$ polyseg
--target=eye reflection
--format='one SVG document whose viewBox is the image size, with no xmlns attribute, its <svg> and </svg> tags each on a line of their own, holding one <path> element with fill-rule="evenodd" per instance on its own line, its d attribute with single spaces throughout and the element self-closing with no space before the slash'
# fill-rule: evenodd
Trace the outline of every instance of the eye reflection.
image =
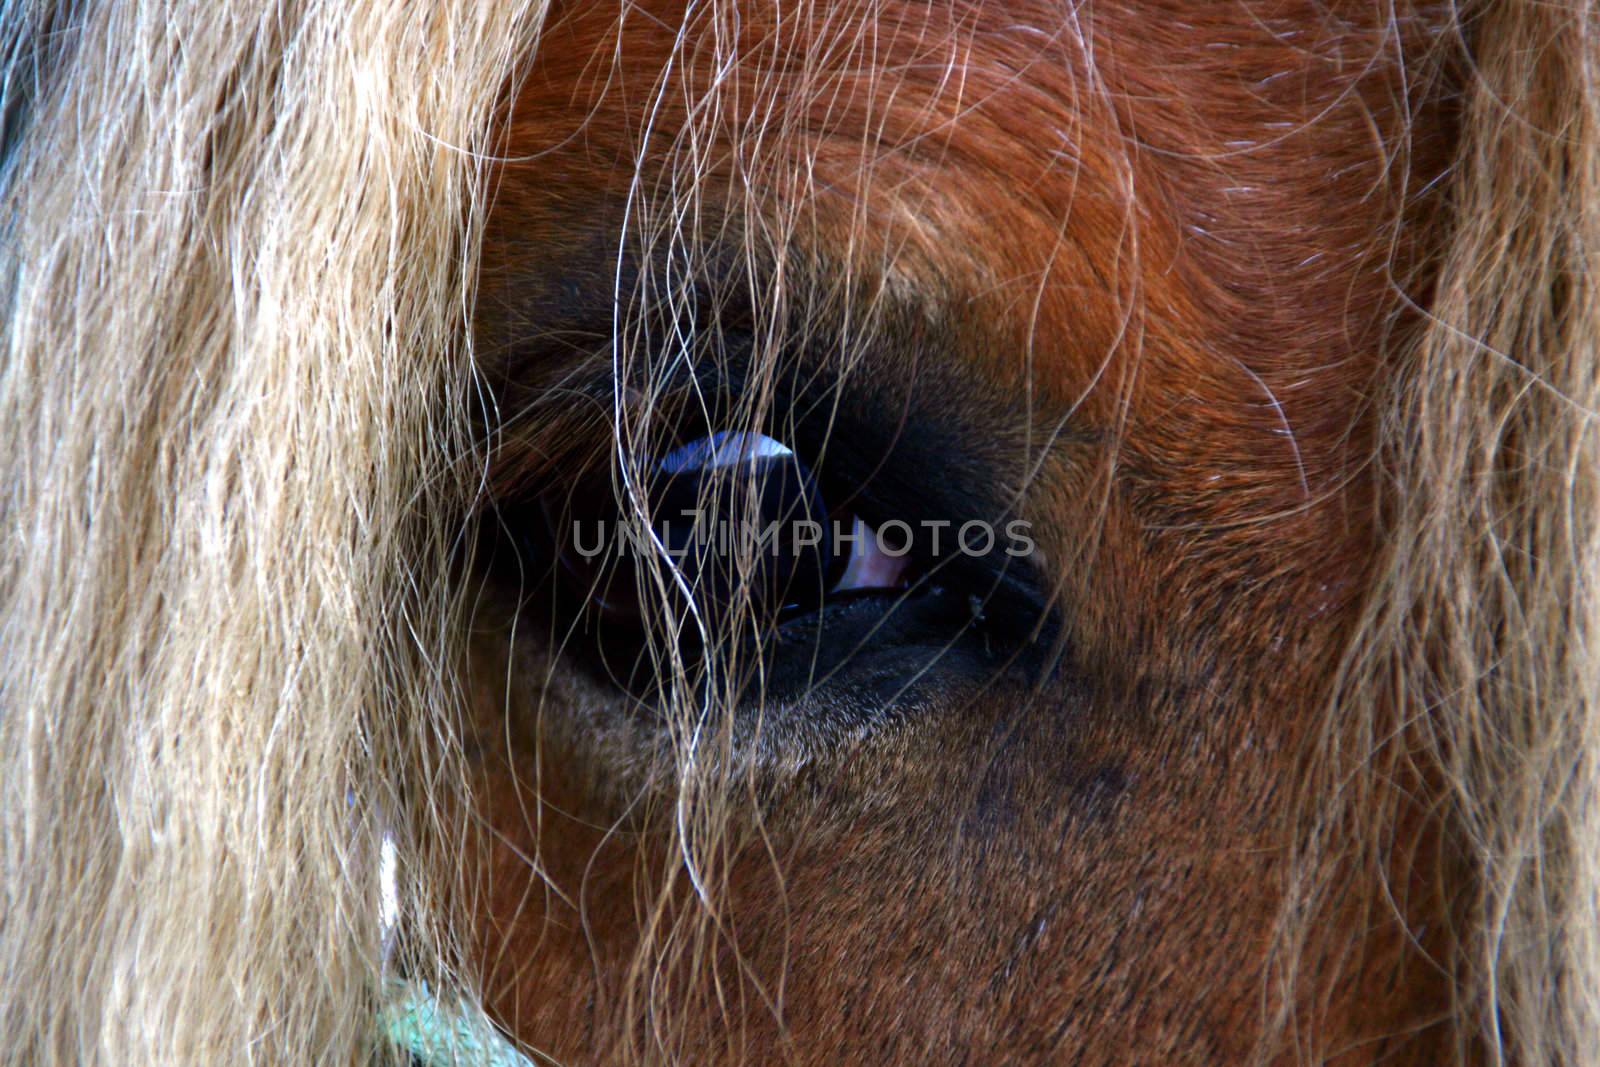
<svg viewBox="0 0 1600 1067">
<path fill-rule="evenodd" d="M 725 468 L 768 459 L 788 459 L 794 456 L 793 450 L 774 438 L 758 433 L 721 431 L 674 449 L 655 464 L 657 470 L 668 475 L 719 468 Z"/>
</svg>

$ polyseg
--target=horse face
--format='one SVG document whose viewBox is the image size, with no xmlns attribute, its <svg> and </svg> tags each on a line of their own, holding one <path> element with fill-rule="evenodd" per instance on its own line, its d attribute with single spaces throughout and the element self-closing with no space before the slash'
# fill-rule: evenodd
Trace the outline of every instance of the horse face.
<svg viewBox="0 0 1600 1067">
<path fill-rule="evenodd" d="M 508 141 L 484 248 L 478 325 L 494 430 L 492 546 L 481 555 L 472 656 L 484 861 L 471 888 L 494 1013 L 525 1042 L 566 1061 L 922 1061 L 1231 1062 L 1280 1050 L 1271 1022 L 1293 1016 L 1302 1052 L 1421 1056 L 1439 992 L 1402 951 L 1423 898 L 1375 906 L 1381 872 L 1322 867 L 1310 875 L 1344 880 L 1287 966 L 1281 933 L 1294 883 L 1304 783 L 1367 575 L 1375 500 L 1368 403 L 1384 338 L 1408 327 L 1401 290 L 1426 286 L 1420 225 L 1447 133 L 1425 100 L 1401 113 L 1402 57 L 1422 44 L 1427 28 L 1355 5 L 1130 3 L 1090 8 L 1026 2 L 933 6 L 886 1 L 868 5 L 558 4 L 507 112 Z M 697 475 L 730 439 L 736 473 L 777 461 L 792 505 L 917 537 L 910 560 L 840 589 L 838 559 L 786 557 L 783 590 L 753 607 L 749 566 L 720 640 L 704 630 L 714 610 L 643 612 L 632 584 L 604 596 L 561 538 L 567 517 L 628 510 L 673 463 Z M 1409 855 L 1427 844 L 1401 826 L 1395 847 Z M 729 489 L 721 507 L 768 507 Z M 666 619 L 690 619 L 668 650 Z"/>
</svg>

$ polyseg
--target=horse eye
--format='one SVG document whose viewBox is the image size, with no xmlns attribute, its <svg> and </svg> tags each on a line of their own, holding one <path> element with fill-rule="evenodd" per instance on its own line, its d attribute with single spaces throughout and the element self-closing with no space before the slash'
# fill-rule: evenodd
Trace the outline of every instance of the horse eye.
<svg viewBox="0 0 1600 1067">
<path fill-rule="evenodd" d="M 770 621 L 817 609 L 827 596 L 858 595 L 903 587 L 909 560 L 885 551 L 875 529 L 850 510 L 830 511 L 819 477 L 787 444 L 761 433 L 723 431 L 695 440 L 633 467 L 643 475 L 643 497 L 650 520 L 648 533 L 612 511 L 609 522 L 592 516 L 594 503 L 615 499 L 610 482 L 581 487 L 571 499 L 589 502 L 590 517 L 576 519 L 562 555 L 566 571 L 580 579 L 590 606 L 606 617 L 640 622 L 644 617 L 638 592 L 650 580 L 638 571 L 641 553 L 665 552 L 676 572 L 672 590 L 688 592 L 701 615 L 721 618 L 743 603 Z"/>
</svg>

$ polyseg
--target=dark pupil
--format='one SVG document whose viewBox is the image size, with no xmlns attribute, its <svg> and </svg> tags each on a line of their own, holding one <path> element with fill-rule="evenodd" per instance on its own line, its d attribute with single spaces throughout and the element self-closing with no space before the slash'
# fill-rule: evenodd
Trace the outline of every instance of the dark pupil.
<svg viewBox="0 0 1600 1067">
<path fill-rule="evenodd" d="M 815 607 L 827 587 L 833 562 L 832 532 L 817 480 L 808 467 L 780 442 L 758 434 L 718 433 L 674 449 L 644 466 L 645 490 L 654 536 L 670 554 L 702 618 L 714 629 L 746 597 L 757 621 L 769 621 L 787 606 Z M 656 589 L 648 570 L 641 575 L 638 545 L 621 552 L 613 485 L 608 473 L 573 494 L 563 516 L 549 515 L 562 543 L 565 571 L 577 580 L 579 591 L 603 617 L 649 623 L 654 612 L 641 608 L 639 588 Z M 664 573 L 670 612 L 687 612 L 680 587 Z M 599 528 L 613 531 L 604 554 L 593 555 Z M 586 552 L 574 551 L 573 531 L 579 527 Z"/>
<path fill-rule="evenodd" d="M 718 433 L 675 450 L 654 463 L 654 481 L 649 490 L 657 535 L 676 560 L 700 610 L 720 615 L 735 603 L 741 583 L 757 616 L 772 614 L 794 603 L 812 604 L 823 595 L 831 560 L 831 534 L 823 497 L 811 470 L 780 442 L 758 434 Z"/>
</svg>

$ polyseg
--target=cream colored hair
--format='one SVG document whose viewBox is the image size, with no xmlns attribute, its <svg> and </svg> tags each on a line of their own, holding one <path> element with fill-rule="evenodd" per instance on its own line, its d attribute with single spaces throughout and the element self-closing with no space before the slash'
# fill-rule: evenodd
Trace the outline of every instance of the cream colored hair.
<svg viewBox="0 0 1600 1067">
<path fill-rule="evenodd" d="M 459 712 L 451 679 L 460 614 L 446 579 L 469 456 L 470 307 L 486 160 L 497 148 L 496 105 L 539 28 L 536 2 L 448 0 L 428 4 L 0 1 L 6 160 L 0 172 L 0 293 L 6 354 L 0 373 L 0 459 L 5 548 L 0 566 L 0 1059 L 26 1063 L 348 1062 L 367 1056 L 384 947 L 374 856 L 380 832 L 393 829 L 413 870 L 431 869 L 415 842 L 450 837 L 412 818 L 460 819 Z M 1404 762 L 1445 788 L 1436 814 L 1467 860 L 1453 960 L 1462 1051 L 1525 1064 L 1600 1062 L 1600 599 L 1600 453 L 1592 421 L 1600 407 L 1600 307 L 1590 262 L 1600 247 L 1600 41 L 1587 4 L 1513 1 L 1471 8 L 1439 47 L 1458 50 L 1465 108 L 1439 282 L 1421 338 L 1391 354 L 1379 422 L 1387 554 L 1329 717 L 1326 764 L 1309 803 L 1307 855 L 1346 834 L 1372 843 L 1397 802 L 1382 787 Z M 470 986 L 447 913 L 420 888 L 403 903 L 413 972 Z"/>
<path fill-rule="evenodd" d="M 1432 811 L 1461 863 L 1460 884 L 1442 887 L 1453 900 L 1455 957 L 1441 961 L 1454 977 L 1460 1054 L 1519 1064 L 1600 1064 L 1600 586 L 1600 275 L 1600 12 L 1585 2 L 1515 2 L 1465 7 L 1454 29 L 1467 37 L 1466 55 L 1447 61 L 1465 67 L 1460 138 L 1443 232 L 1443 265 L 1421 337 L 1391 357 L 1379 423 L 1384 554 L 1329 722 L 1333 774 L 1313 782 L 1322 797 L 1355 796 L 1365 843 L 1375 847 L 1404 798 L 1381 798 L 1386 783 L 1420 780 L 1445 791 Z"/>
<path fill-rule="evenodd" d="M 0 565 L 0 885 L 0 1059 L 22 1063 L 186 1064 L 351 1062 L 371 1035 L 380 947 L 373 832 L 405 766 L 445 736 L 452 718 L 438 663 L 446 532 L 428 527 L 429 501 L 466 437 L 460 403 L 484 151 L 493 149 L 493 113 L 517 57 L 527 52 L 541 9 L 515 0 L 413 3 L 14 3 L 3 26 L 7 94 L 27 109 L 3 190 L 5 357 L 0 392 L 6 550 Z"/>
</svg>

